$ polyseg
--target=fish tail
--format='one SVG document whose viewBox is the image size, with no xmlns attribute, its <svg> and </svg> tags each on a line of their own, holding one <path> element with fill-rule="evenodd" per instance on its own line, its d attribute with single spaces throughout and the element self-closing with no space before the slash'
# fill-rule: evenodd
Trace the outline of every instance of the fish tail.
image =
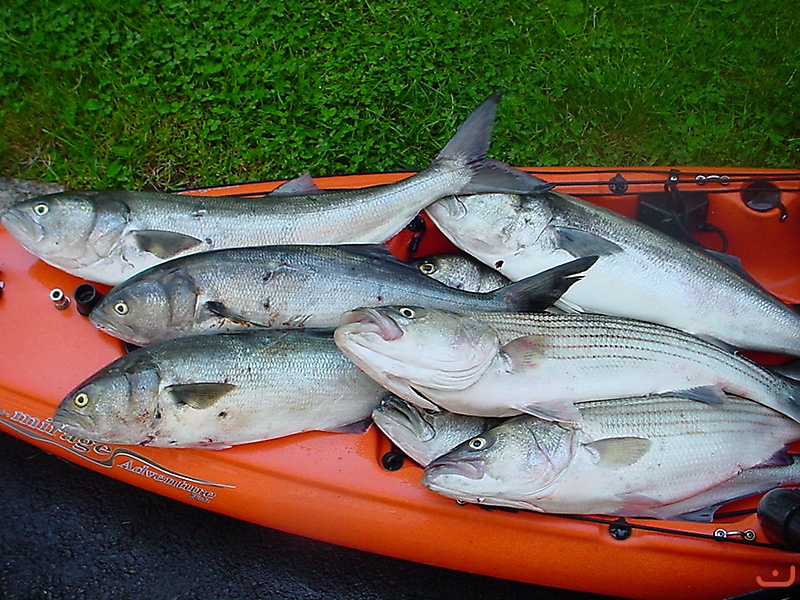
<svg viewBox="0 0 800 600">
<path fill-rule="evenodd" d="M 582 273 L 588 269 L 598 260 L 598 256 L 589 256 L 576 259 L 507 285 L 491 293 L 497 297 L 507 310 L 521 312 L 540 312 L 551 306 L 575 283 L 582 278 Z"/>
<path fill-rule="evenodd" d="M 467 165 L 471 172 L 471 180 L 454 194 L 495 193 L 528 194 L 539 193 L 552 189 L 553 185 L 525 172 L 502 163 L 485 158 L 490 146 L 492 129 L 502 93 L 497 92 L 488 98 L 464 121 L 455 134 L 436 157 L 434 163 L 454 162 Z"/>
</svg>

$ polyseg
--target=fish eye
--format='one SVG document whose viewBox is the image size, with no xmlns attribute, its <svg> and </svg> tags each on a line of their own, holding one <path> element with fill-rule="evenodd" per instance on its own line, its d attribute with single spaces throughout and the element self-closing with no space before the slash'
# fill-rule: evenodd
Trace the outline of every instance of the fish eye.
<svg viewBox="0 0 800 600">
<path fill-rule="evenodd" d="M 32 208 L 36 215 L 40 216 L 44 216 L 49 212 L 50 208 L 47 203 L 38 203 Z"/>
<path fill-rule="evenodd" d="M 129 313 L 129 307 L 126 303 L 122 301 L 117 301 L 113 306 L 113 311 L 119 315 L 123 316 Z"/>
<path fill-rule="evenodd" d="M 89 397 L 86 393 L 82 392 L 76 395 L 73 400 L 74 405 L 79 408 L 85 408 L 89 403 Z"/>
<path fill-rule="evenodd" d="M 412 308 L 405 307 L 401 307 L 398 312 L 403 316 L 407 318 L 414 318 L 416 313 L 415 312 Z"/>
<path fill-rule="evenodd" d="M 430 275 L 437 271 L 436 265 L 432 262 L 428 261 L 420 264 L 418 268 L 423 274 Z"/>
<path fill-rule="evenodd" d="M 482 437 L 476 437 L 468 442 L 468 447 L 472 450 L 480 450 L 486 447 L 487 443 L 486 439 Z"/>
</svg>

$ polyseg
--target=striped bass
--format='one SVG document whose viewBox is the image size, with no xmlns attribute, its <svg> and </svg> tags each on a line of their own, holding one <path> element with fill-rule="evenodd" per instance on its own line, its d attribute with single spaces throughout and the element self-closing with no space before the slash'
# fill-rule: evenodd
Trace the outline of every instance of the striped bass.
<svg viewBox="0 0 800 600">
<path fill-rule="evenodd" d="M 574 403 L 622 397 L 675 392 L 692 399 L 712 403 L 725 402 L 725 392 L 743 396 L 800 421 L 800 384 L 727 350 L 686 333 L 664 326 L 619 317 L 585 314 L 580 315 L 489 313 L 457 313 L 422 307 L 381 307 L 346 312 L 334 335 L 337 344 L 351 360 L 393 393 L 423 408 L 435 410 L 440 407 L 457 413 L 500 418 L 525 413 L 548 419 L 571 422 L 581 420 Z"/>
<path fill-rule="evenodd" d="M 572 427 L 528 416 L 515 417 L 476 436 L 428 465 L 423 482 L 430 489 L 461 501 L 547 512 L 582 514 L 592 513 L 672 519 L 709 520 L 720 504 L 787 483 L 800 483 L 800 463 L 786 454 L 786 446 L 800 436 L 799 424 L 749 400 L 730 396 L 718 407 L 668 395 L 599 401 L 581 404 L 582 423 Z"/>
</svg>

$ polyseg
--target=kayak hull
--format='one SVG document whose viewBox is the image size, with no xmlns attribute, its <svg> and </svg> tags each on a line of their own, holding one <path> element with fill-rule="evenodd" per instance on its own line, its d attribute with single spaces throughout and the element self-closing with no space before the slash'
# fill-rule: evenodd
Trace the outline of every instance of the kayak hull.
<svg viewBox="0 0 800 600">
<path fill-rule="evenodd" d="M 432 565 L 535 584 L 624 597 L 667 598 L 682 592 L 697 598 L 728 597 L 788 582 L 800 560 L 800 555 L 771 546 L 761 530 L 753 510 L 758 498 L 743 500 L 723 510 L 732 515 L 709 524 L 630 519 L 620 523 L 610 517 L 579 518 L 461 506 L 421 486 L 422 470 L 407 459 L 399 470 L 387 471 L 380 461 L 392 446 L 374 426 L 362 434 L 309 433 L 219 451 L 116 446 L 77 439 L 54 427 L 50 419 L 62 397 L 74 386 L 125 352 L 121 343 L 99 331 L 72 307 L 56 311 L 49 293 L 57 287 L 70 296 L 82 281 L 36 260 L 4 231 L 0 231 L 0 278 L 5 284 L 0 297 L 0 328 L 6 335 L 0 350 L 0 429 L 55 455 L 108 476 L 173 499 L 275 529 L 357 549 Z M 759 213 L 747 207 L 734 187 L 743 170 L 724 170 L 730 181 L 723 188 L 715 178 L 699 184 L 695 174 L 719 175 L 719 169 L 685 169 L 680 190 L 721 190 L 709 193 L 708 220 L 727 234 L 728 251 L 740 257 L 745 269 L 785 302 L 800 305 L 800 230 L 792 216 L 800 214 L 800 171 L 758 170 L 759 177 L 780 180 L 782 207 L 791 216 L 782 221 L 780 207 Z M 639 196 L 614 194 L 606 182 L 620 172 L 632 190 L 662 192 L 671 175 L 668 170 L 542 169 L 535 172 L 548 181 L 561 180 L 570 185 L 558 190 L 581 196 L 634 217 Z M 322 188 L 359 187 L 398 180 L 408 173 L 319 178 L 315 182 Z M 267 182 L 190 191 L 194 194 L 262 195 L 281 182 Z M 429 223 L 415 256 L 453 249 Z M 388 244 L 396 255 L 408 259 L 413 233 L 405 230 Z M 698 238 L 714 249 L 715 233 L 698 234 Z"/>
</svg>

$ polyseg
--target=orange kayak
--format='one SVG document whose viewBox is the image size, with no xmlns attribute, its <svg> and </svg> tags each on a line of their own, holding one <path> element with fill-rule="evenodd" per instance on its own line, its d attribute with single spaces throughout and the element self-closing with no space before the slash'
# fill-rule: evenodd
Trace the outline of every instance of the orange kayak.
<svg viewBox="0 0 800 600">
<path fill-rule="evenodd" d="M 374 426 L 362 434 L 309 433 L 217 451 L 116 446 L 71 437 L 50 422 L 59 401 L 74 386 L 125 352 L 122 343 L 100 332 L 71 305 L 58 311 L 50 293 L 57 288 L 70 298 L 81 281 L 36 259 L 3 230 L 0 234 L 0 325 L 6 341 L 0 347 L 0 429 L 72 462 L 133 485 L 187 503 L 275 529 L 357 549 L 468 572 L 541 585 L 625 597 L 648 598 L 722 598 L 790 583 L 800 562 L 800 555 L 771 543 L 760 527 L 754 510 L 759 498 L 748 498 L 721 508 L 714 523 L 702 523 L 512 512 L 457 504 L 422 487 L 422 469 L 409 460 L 392 464 L 393 446 Z M 688 232 L 705 247 L 739 256 L 745 271 L 787 304 L 800 304 L 800 171 L 703 168 L 544 168 L 527 170 L 557 185 L 556 189 L 680 232 Z M 404 259 L 455 250 L 429 221 L 422 232 L 405 230 L 388 243 L 393 253 Z M 408 172 L 315 178 L 322 189 L 352 188 L 396 181 Z M 282 182 L 272 181 L 193 190 L 188 194 L 262 196 Z M 757 361 L 774 362 L 780 358 L 758 354 Z"/>
</svg>

